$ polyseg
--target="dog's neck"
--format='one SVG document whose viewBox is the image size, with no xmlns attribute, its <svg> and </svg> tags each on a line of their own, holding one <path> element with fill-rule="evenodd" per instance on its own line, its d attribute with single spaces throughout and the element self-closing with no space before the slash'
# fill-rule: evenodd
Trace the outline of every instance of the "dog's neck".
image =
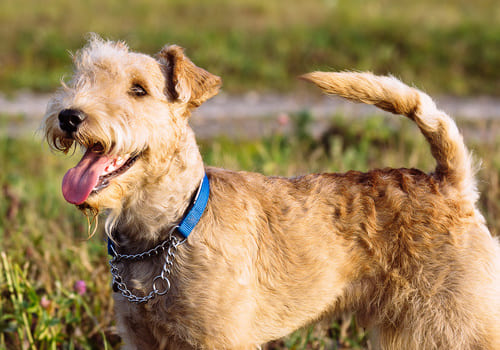
<svg viewBox="0 0 500 350">
<path fill-rule="evenodd" d="M 116 240 L 119 245 L 131 247 L 135 250 L 147 249 L 165 239 L 172 227 L 178 224 L 185 214 L 199 186 L 204 175 L 204 166 L 192 130 L 188 127 L 177 143 L 177 149 L 165 165 L 166 173 L 141 186 L 141 193 L 137 193 L 117 215 L 111 211 L 106 223 L 107 232 Z"/>
</svg>

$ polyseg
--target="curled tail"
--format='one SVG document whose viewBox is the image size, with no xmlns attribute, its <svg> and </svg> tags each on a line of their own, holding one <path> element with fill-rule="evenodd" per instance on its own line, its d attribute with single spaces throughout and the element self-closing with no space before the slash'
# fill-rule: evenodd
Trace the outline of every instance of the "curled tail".
<svg viewBox="0 0 500 350">
<path fill-rule="evenodd" d="M 337 95 L 356 102 L 361 102 L 374 105 L 384 110 L 397 114 L 404 115 L 415 122 L 430 144 L 432 154 L 437 162 L 435 173 L 440 180 L 455 188 L 463 195 L 468 196 L 473 203 L 477 200 L 477 194 L 471 157 L 464 143 L 461 135 L 454 121 L 445 113 L 437 109 L 436 105 L 428 95 L 414 88 L 409 87 L 393 77 L 377 76 L 370 73 L 344 72 L 314 72 L 301 76 L 300 78 L 314 83 L 322 89 L 325 93 Z"/>
</svg>

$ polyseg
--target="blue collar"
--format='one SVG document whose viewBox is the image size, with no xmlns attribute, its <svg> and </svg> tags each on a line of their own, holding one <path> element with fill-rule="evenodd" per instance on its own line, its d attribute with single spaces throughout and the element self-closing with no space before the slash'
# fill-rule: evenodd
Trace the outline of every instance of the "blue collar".
<svg viewBox="0 0 500 350">
<path fill-rule="evenodd" d="M 192 204 L 187 213 L 181 221 L 176 228 L 179 233 L 185 238 L 187 238 L 201 218 L 203 214 L 207 204 L 209 197 L 210 190 L 210 186 L 208 178 L 206 173 L 199 187 L 195 198 Z M 112 240 L 108 238 L 107 242 L 108 248 L 108 254 L 114 257 L 116 256 L 116 249 L 115 245 Z"/>
<path fill-rule="evenodd" d="M 193 203 L 190 209 L 186 215 L 178 225 L 177 229 L 186 239 L 199 221 L 204 212 L 209 198 L 210 186 L 208 178 L 205 174 L 201 184 L 199 188 Z"/>
</svg>

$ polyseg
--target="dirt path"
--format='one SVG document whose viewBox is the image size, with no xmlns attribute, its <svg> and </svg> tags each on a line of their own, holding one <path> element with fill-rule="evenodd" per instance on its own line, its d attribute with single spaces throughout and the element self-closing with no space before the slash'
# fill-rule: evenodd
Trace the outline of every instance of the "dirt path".
<svg viewBox="0 0 500 350">
<path fill-rule="evenodd" d="M 277 94 L 261 95 L 254 93 L 242 95 L 233 95 L 221 94 L 206 103 L 195 112 L 191 122 L 198 136 L 204 138 L 220 135 L 254 137 L 268 134 L 279 128 L 286 128 L 287 115 L 306 110 L 310 112 L 315 120 L 313 133 L 317 134 L 322 132 L 333 115 L 340 114 L 354 118 L 383 113 L 373 107 L 360 104 L 353 104 L 340 99 L 322 96 L 308 96 L 295 94 L 281 95 Z M 34 133 L 40 124 L 50 95 L 46 94 L 19 93 L 13 99 L 0 94 L 0 135 L 18 136 Z M 485 97 L 459 98 L 454 97 L 441 97 L 436 99 L 439 107 L 461 122 L 474 121 L 492 121 L 500 123 L 500 99 Z"/>
</svg>

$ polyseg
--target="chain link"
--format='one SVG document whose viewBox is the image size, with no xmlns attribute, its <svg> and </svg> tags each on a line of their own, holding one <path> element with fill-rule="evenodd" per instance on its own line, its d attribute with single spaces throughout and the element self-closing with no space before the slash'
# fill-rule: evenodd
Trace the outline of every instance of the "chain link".
<svg viewBox="0 0 500 350">
<path fill-rule="evenodd" d="M 159 245 L 143 253 L 127 255 L 128 254 L 118 254 L 113 246 L 112 248 L 115 255 L 109 262 L 112 277 L 112 285 L 126 298 L 131 302 L 138 303 L 144 303 L 154 298 L 156 295 L 161 296 L 167 294 L 171 287 L 169 277 L 178 246 L 184 243 L 186 240 L 185 238 L 181 240 L 176 236 L 173 233 L 177 226 L 175 226 L 170 231 L 168 239 L 163 242 Z M 123 260 L 136 261 L 155 256 L 165 252 L 164 263 L 160 274 L 154 277 L 152 283 L 152 290 L 146 296 L 138 296 L 134 294 L 128 289 L 119 272 L 119 270 L 116 264 Z"/>
</svg>

